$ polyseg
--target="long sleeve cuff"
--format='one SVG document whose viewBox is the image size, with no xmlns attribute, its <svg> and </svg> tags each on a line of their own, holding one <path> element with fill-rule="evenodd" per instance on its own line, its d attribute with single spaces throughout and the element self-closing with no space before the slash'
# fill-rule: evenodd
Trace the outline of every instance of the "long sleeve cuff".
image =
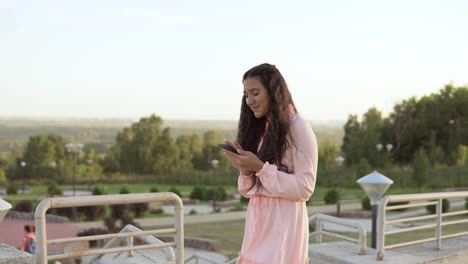
<svg viewBox="0 0 468 264">
<path fill-rule="evenodd" d="M 268 173 L 269 165 L 270 165 L 268 161 L 266 162 L 265 162 L 261 170 L 255 174 L 257 177 L 261 177 L 267 174 Z"/>
</svg>

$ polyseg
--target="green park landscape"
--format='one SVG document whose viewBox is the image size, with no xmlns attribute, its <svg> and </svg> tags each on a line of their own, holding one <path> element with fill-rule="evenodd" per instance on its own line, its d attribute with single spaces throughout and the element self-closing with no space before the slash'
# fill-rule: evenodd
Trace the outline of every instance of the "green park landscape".
<svg viewBox="0 0 468 264">
<path fill-rule="evenodd" d="M 237 189 L 237 171 L 228 162 L 217 145 L 225 139 L 235 140 L 237 121 L 221 121 L 165 120 L 156 113 L 138 120 L 116 119 L 55 119 L 0 118 L 0 186 L 5 192 L 4 199 L 12 203 L 14 211 L 32 212 L 40 200 L 47 197 L 61 195 L 72 190 L 89 190 L 93 195 L 173 191 L 183 198 L 198 199 L 203 204 L 208 204 L 210 200 L 232 200 Z M 375 107 L 370 109 L 362 116 L 350 115 L 344 123 L 318 123 L 310 121 L 319 141 L 319 160 L 316 191 L 308 203 L 311 207 L 326 204 L 334 204 L 338 201 L 357 201 L 363 204 L 363 210 L 368 210 L 365 194 L 355 181 L 375 170 L 395 181 L 386 194 L 433 192 L 467 189 L 468 180 L 468 87 L 455 87 L 449 84 L 436 93 L 417 98 L 412 97 L 395 104 L 393 112 L 385 116 Z M 186 235 L 219 240 L 225 253 L 231 256 L 236 255 L 242 241 L 243 220 L 222 223 L 186 224 Z M 109 218 L 119 217 L 120 208 L 97 207 L 80 210 L 77 221 L 104 221 Z M 123 214 L 131 218 L 158 217 L 170 216 L 161 211 L 144 205 L 128 206 Z M 229 210 L 245 210 L 248 200 L 236 198 Z M 57 210 L 52 213 L 70 217 L 70 212 Z M 460 230 L 467 229 L 466 225 L 455 227 Z M 344 158 L 344 162 L 337 162 L 338 157 Z M 65 147 L 67 143 L 72 143 L 69 149 Z"/>
</svg>

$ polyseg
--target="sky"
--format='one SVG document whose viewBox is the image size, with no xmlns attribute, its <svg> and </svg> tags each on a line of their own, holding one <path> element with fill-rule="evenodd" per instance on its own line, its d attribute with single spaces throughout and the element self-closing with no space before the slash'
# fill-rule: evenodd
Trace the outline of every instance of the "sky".
<svg viewBox="0 0 468 264">
<path fill-rule="evenodd" d="M 387 1 L 367 0 L 289 1 L 204 1 L 155 1 L 84 0 L 80 1 L 46 0 L 42 1 L 0 0 L 0 117 L 55 117 L 138 118 L 155 113 L 165 119 L 236 120 L 239 116 L 243 88 L 241 80 L 243 73 L 250 68 L 264 62 L 275 64 L 285 77 L 300 114 L 311 121 L 346 120 L 349 114 L 361 115 L 371 107 L 376 107 L 385 115 L 392 111 L 394 104 L 413 96 L 419 97 L 437 92 L 447 83 L 463 86 L 468 84 L 468 1 L 397 0 Z"/>
</svg>

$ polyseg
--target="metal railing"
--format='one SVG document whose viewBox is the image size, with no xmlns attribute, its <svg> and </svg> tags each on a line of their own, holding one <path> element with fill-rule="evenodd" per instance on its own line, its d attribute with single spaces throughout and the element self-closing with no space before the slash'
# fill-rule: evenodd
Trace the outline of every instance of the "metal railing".
<svg viewBox="0 0 468 264">
<path fill-rule="evenodd" d="M 180 264 L 184 263 L 183 210 L 183 205 L 181 199 L 176 194 L 168 192 L 163 192 L 159 193 L 144 193 L 132 194 L 110 195 L 88 196 L 66 197 L 49 198 L 42 200 L 36 208 L 35 215 L 36 234 L 37 238 L 36 257 L 36 263 L 41 264 L 46 264 L 51 260 L 55 260 L 69 258 L 127 251 L 131 255 L 134 250 L 169 247 L 175 247 L 175 260 L 167 263 L 173 263 Z M 98 235 L 82 237 L 64 238 L 59 239 L 47 240 L 46 229 L 46 211 L 51 208 L 57 208 L 74 207 L 139 203 L 152 202 L 155 201 L 168 201 L 173 203 L 175 207 L 175 221 L 174 228 L 144 231 L 118 233 L 114 234 Z M 68 253 L 52 255 L 48 255 L 47 248 L 48 244 L 66 243 L 96 240 L 112 238 L 121 238 L 126 237 L 131 240 L 134 236 L 153 235 L 156 234 L 175 234 L 174 242 L 153 244 L 139 245 L 135 246 L 131 242 L 129 246 L 80 251 Z"/>
<path fill-rule="evenodd" d="M 468 223 L 468 217 L 465 219 L 443 222 L 443 217 L 463 215 L 468 214 L 468 210 L 464 210 L 446 213 L 442 213 L 442 199 L 464 198 L 468 197 L 468 191 L 462 192 L 429 193 L 419 194 L 395 195 L 386 196 L 380 200 L 379 210 L 377 220 L 377 260 L 383 260 L 384 256 L 384 250 L 428 242 L 432 241 L 436 241 L 436 249 L 441 249 L 441 239 L 468 235 L 468 231 L 454 233 L 447 235 L 442 235 L 442 227 L 445 226 L 466 223 Z M 385 245 L 385 237 L 389 235 L 420 230 L 424 229 L 435 229 L 435 236 L 433 237 L 405 242 L 389 245 Z M 435 214 L 389 220 L 387 220 L 386 215 L 387 211 L 409 208 L 420 207 L 424 207 L 430 205 L 435 205 L 436 209 Z M 392 224 L 426 220 L 435 219 L 434 223 L 428 224 L 422 224 L 417 226 L 386 231 L 386 225 Z M 388 206 L 388 202 L 417 202 L 403 205 Z"/>
<path fill-rule="evenodd" d="M 104 247 L 104 249 L 110 248 L 114 248 L 119 246 L 122 239 L 126 238 L 126 242 L 127 246 L 132 247 L 134 244 L 134 237 L 136 237 L 142 241 L 148 244 L 161 244 L 165 243 L 152 235 L 153 234 L 164 234 L 171 233 L 171 229 L 163 229 L 158 232 L 154 231 L 143 231 L 136 227 L 132 225 L 126 225 L 122 230 L 107 243 Z M 166 260 L 170 263 L 175 263 L 175 255 L 174 251 L 172 247 L 168 247 L 160 249 L 166 254 Z M 104 255 L 96 255 L 87 261 L 87 263 L 93 263 L 102 257 Z M 130 257 L 134 256 L 134 250 L 131 250 L 127 252 Z M 121 236 L 122 233 L 128 233 L 132 235 L 131 237 Z"/>
<path fill-rule="evenodd" d="M 317 243 L 322 243 L 322 235 L 328 235 L 358 244 L 359 246 L 359 254 L 363 256 L 366 252 L 366 232 L 362 224 L 351 220 L 343 219 L 318 213 L 310 217 L 309 218 L 309 223 L 315 222 L 316 230 L 309 235 L 309 237 L 315 236 Z M 327 231 L 324 230 L 323 226 L 325 222 L 331 223 L 347 227 L 356 230 L 358 233 L 358 239 L 357 239 L 340 234 Z"/>
</svg>

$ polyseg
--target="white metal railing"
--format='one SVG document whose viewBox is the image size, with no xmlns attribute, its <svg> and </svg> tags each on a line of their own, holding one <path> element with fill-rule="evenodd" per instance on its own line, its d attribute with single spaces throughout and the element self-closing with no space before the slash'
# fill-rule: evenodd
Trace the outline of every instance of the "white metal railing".
<svg viewBox="0 0 468 264">
<path fill-rule="evenodd" d="M 171 247 L 175 247 L 175 262 L 167 262 L 170 263 L 182 264 L 184 260 L 183 213 L 183 205 L 181 199 L 176 194 L 168 192 L 162 192 L 160 193 L 145 193 L 131 194 L 109 195 L 66 197 L 49 198 L 42 200 L 36 208 L 35 215 L 36 234 L 37 238 L 36 257 L 36 263 L 41 264 L 46 264 L 51 260 L 55 260 L 69 258 L 127 251 L 131 254 L 135 250 L 154 248 Z M 59 239 L 47 240 L 46 231 L 46 211 L 51 208 L 57 208 L 122 204 L 153 202 L 154 201 L 168 201 L 173 203 L 175 207 L 175 224 L 173 229 L 165 229 L 131 232 L 126 232 L 114 234 L 98 235 L 82 237 L 64 238 Z M 110 238 L 122 238 L 126 237 L 131 240 L 134 236 L 150 235 L 155 234 L 175 234 L 174 242 L 142 245 L 133 246 L 133 243 L 125 247 L 106 248 L 94 250 L 89 250 L 53 255 L 48 255 L 47 248 L 48 244 L 64 243 L 96 240 Z"/>
<path fill-rule="evenodd" d="M 152 231 L 143 231 L 136 227 L 132 225 L 126 225 L 119 233 L 110 235 L 115 235 L 104 247 L 104 249 L 109 248 L 114 248 L 119 246 L 122 239 L 126 237 L 127 246 L 132 247 L 134 243 L 134 237 L 137 237 L 141 240 L 148 244 L 163 244 L 165 243 L 152 235 L 159 234 L 168 234 L 173 233 L 173 229 L 164 229 Z M 175 263 L 175 255 L 174 251 L 172 247 L 160 248 L 165 253 L 168 263 Z M 93 263 L 104 255 L 95 255 L 94 257 L 87 261 L 87 263 Z M 121 233 L 129 233 L 135 236 L 130 237 L 122 236 Z M 130 250 L 128 253 L 128 256 L 134 256 L 134 250 Z"/>
<path fill-rule="evenodd" d="M 441 239 L 468 235 L 468 231 L 454 233 L 449 235 L 442 235 L 442 226 L 454 225 L 457 224 L 468 223 L 468 218 L 460 220 L 444 222 L 442 221 L 443 217 L 462 215 L 468 214 L 468 210 L 464 210 L 447 213 L 442 213 L 442 199 L 464 198 L 468 197 L 468 191 L 462 192 L 448 192 L 434 193 L 414 194 L 392 195 L 383 197 L 380 202 L 377 220 L 377 259 L 381 261 L 384 257 L 384 250 L 394 248 L 406 246 L 433 241 L 436 241 L 436 247 L 439 251 L 441 247 Z M 415 231 L 425 229 L 435 229 L 435 237 L 416 240 L 389 245 L 385 245 L 385 239 L 386 235 Z M 436 205 L 436 212 L 435 214 L 389 220 L 386 219 L 386 212 L 388 211 L 407 208 L 424 207 L 428 205 Z M 402 223 L 415 221 L 428 220 L 435 219 L 434 223 L 428 224 L 423 224 L 418 226 L 398 229 L 396 230 L 386 231 L 385 226 L 389 224 Z M 403 205 L 387 206 L 389 202 L 416 202 Z"/>
<path fill-rule="evenodd" d="M 317 213 L 310 217 L 309 218 L 309 223 L 315 222 L 316 230 L 309 235 L 309 237 L 315 236 L 317 243 L 322 243 L 322 235 L 327 235 L 335 237 L 355 243 L 359 245 L 359 254 L 364 255 L 366 251 L 366 232 L 362 224 L 351 220 L 343 219 L 323 214 Z M 357 239 L 340 234 L 327 231 L 324 230 L 323 225 L 326 222 L 331 223 L 343 226 L 354 229 L 359 233 L 358 239 Z"/>
</svg>

